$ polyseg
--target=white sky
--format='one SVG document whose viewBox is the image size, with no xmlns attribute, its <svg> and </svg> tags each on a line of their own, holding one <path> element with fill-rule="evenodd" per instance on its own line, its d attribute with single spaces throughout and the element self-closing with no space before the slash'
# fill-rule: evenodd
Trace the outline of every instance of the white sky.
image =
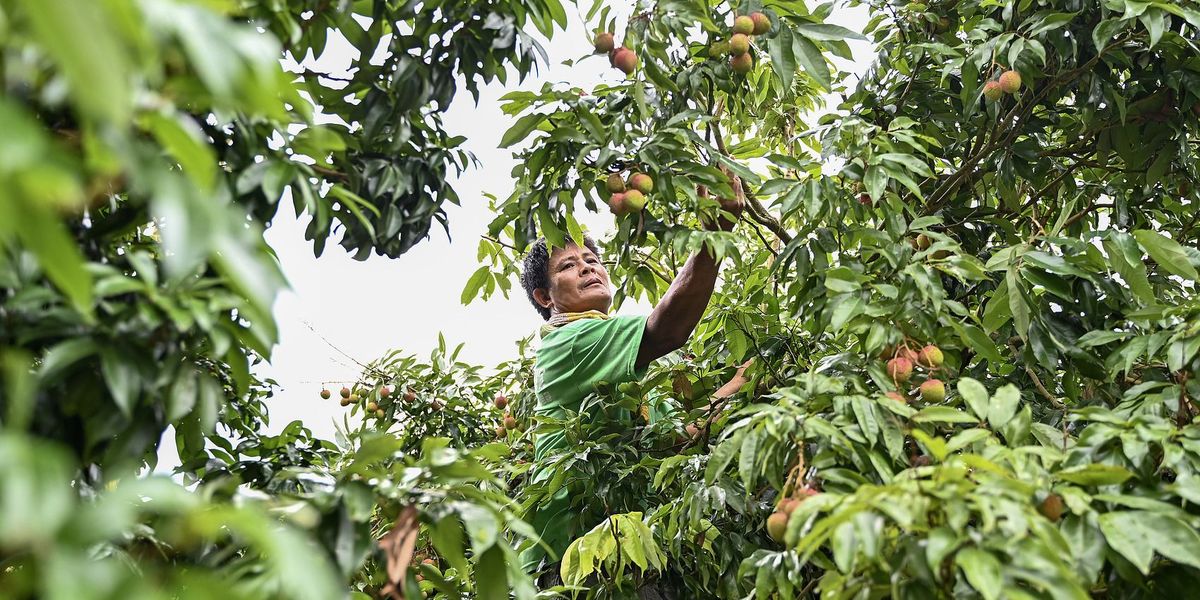
<svg viewBox="0 0 1200 600">
<path fill-rule="evenodd" d="M 467 136 L 465 146 L 481 163 L 453 181 L 463 206 L 447 205 L 453 244 L 435 222 L 430 237 L 396 260 L 375 255 L 363 262 L 355 261 L 331 238 L 321 259 L 313 258 L 311 243 L 303 238 L 308 215 L 297 221 L 290 201 L 285 200 L 265 239 L 275 249 L 292 288 L 280 294 L 273 309 L 281 335 L 270 364 L 259 367 L 258 375 L 275 379 L 280 387 L 268 404 L 272 433 L 298 418 L 320 438 L 333 439 L 334 423 L 346 411 L 337 402 L 338 383 L 329 383 L 334 398 L 325 402 L 318 397 L 323 382 L 354 381 L 360 370 L 329 343 L 365 364 L 395 349 L 425 357 L 437 346 L 438 332 L 443 332 L 449 345 L 466 342 L 461 360 L 491 366 L 515 356 L 517 340 L 532 333 L 542 322 L 515 281 L 508 300 L 499 293 L 487 302 L 477 300 L 464 308 L 459 299 L 466 280 L 480 265 L 476 260 L 477 243 L 492 218 L 483 192 L 506 198 L 512 188 L 511 170 L 515 163 L 510 150 L 497 149 L 501 136 L 515 120 L 500 110 L 499 97 L 514 89 L 537 90 L 547 81 L 591 88 L 601 83 L 618 83 L 625 75 L 609 67 L 605 56 L 596 56 L 567 67 L 560 61 L 591 54 L 591 32 L 578 12 L 569 10 L 570 25 L 545 46 L 553 64 L 518 85 L 512 77 L 507 87 L 494 84 L 483 88 L 478 106 L 462 85 L 444 120 L 449 133 Z M 339 48 L 331 34 L 329 51 L 309 67 L 322 72 L 342 74 L 355 50 L 342 40 Z M 612 235 L 611 215 L 582 212 L 575 216 L 592 235 Z M 860 32 L 868 19 L 865 9 L 839 10 L 829 21 Z M 857 60 L 850 66 L 839 61 L 839 67 L 862 74 L 872 57 L 870 44 L 851 42 Z M 159 472 L 178 465 L 172 432 L 165 434 L 160 452 Z M 649 305 L 628 303 L 621 310 L 634 314 L 649 312 Z"/>
</svg>

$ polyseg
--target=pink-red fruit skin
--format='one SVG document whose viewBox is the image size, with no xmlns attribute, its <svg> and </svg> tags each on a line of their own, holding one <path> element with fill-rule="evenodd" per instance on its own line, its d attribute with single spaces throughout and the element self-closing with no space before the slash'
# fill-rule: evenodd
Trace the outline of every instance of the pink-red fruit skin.
<svg viewBox="0 0 1200 600">
<path fill-rule="evenodd" d="M 644 194 L 637 189 L 633 189 L 626 192 L 624 196 L 624 203 L 626 212 L 637 212 L 642 210 L 646 203 L 646 198 Z"/>
<path fill-rule="evenodd" d="M 998 83 L 1001 89 L 1004 93 L 1013 94 L 1017 93 L 1022 88 L 1022 79 L 1020 74 L 1014 70 L 1010 70 L 1003 73 L 999 78 Z"/>
<path fill-rule="evenodd" d="M 736 34 L 731 37 L 729 44 L 730 46 L 730 53 L 735 56 L 746 54 L 750 48 L 750 41 L 748 36 L 743 34 Z"/>
<path fill-rule="evenodd" d="M 653 180 L 650 176 L 643 173 L 635 173 L 630 177 L 629 186 L 643 194 L 648 194 L 652 192 L 653 188 Z"/>
<path fill-rule="evenodd" d="M 923 401 L 933 403 L 942 402 L 945 398 L 946 393 L 944 383 L 936 379 L 929 379 L 920 385 L 919 390 Z"/>
<path fill-rule="evenodd" d="M 638 58 L 635 52 L 627 48 L 618 48 L 612 62 L 616 68 L 627 75 L 632 74 L 636 69 L 638 62 Z"/>
<path fill-rule="evenodd" d="M 927 345 L 920 350 L 917 357 L 917 363 L 926 368 L 934 369 L 940 367 L 944 361 L 944 356 L 940 348 L 934 345 Z"/>
<path fill-rule="evenodd" d="M 1000 99 L 1004 92 L 999 83 L 994 81 L 988 81 L 983 88 L 983 94 L 987 100 L 995 102 Z"/>
<path fill-rule="evenodd" d="M 749 72 L 753 67 L 753 61 L 751 55 L 748 53 L 733 56 L 730 61 L 730 65 L 733 71 L 743 75 Z"/>
<path fill-rule="evenodd" d="M 786 531 L 789 515 L 782 512 L 774 512 L 768 517 L 766 526 L 768 534 L 774 541 L 779 542 L 783 541 Z"/>
<path fill-rule="evenodd" d="M 896 382 L 904 382 L 908 381 L 912 373 L 912 363 L 909 359 L 902 357 L 897 357 L 888 361 L 887 366 L 888 375 Z"/>
<path fill-rule="evenodd" d="M 754 26 L 752 31 L 753 35 L 762 35 L 768 33 L 771 28 L 771 23 L 769 18 L 764 14 L 760 12 L 753 12 L 750 16 Z"/>
</svg>

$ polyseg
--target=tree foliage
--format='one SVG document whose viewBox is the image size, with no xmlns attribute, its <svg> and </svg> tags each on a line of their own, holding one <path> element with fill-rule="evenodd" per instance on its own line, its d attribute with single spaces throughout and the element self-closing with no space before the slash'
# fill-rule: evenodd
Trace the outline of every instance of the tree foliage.
<svg viewBox="0 0 1200 600">
<path fill-rule="evenodd" d="M 398 256 L 424 237 L 454 193 L 445 180 L 471 162 L 439 117 L 458 90 L 529 73 L 539 49 L 528 25 L 546 37 L 567 20 L 558 0 L 412 3 L 322 0 L 230 3 L 0 1 L 0 348 L 4 434 L 0 434 L 0 588 L 13 597 L 245 596 L 329 597 L 337 594 L 531 598 L 536 592 L 515 553 L 538 540 L 520 517 L 562 488 L 569 489 L 577 538 L 554 569 L 573 590 L 591 597 L 627 597 L 645 585 L 673 590 L 679 597 L 1186 597 L 1200 577 L 1200 449 L 1197 316 L 1196 131 L 1200 124 L 1200 2 L 1114 0 L 980 0 L 715 3 L 675 0 L 639 3 L 627 20 L 605 2 L 581 3 L 590 29 L 611 32 L 638 56 L 636 71 L 618 83 L 586 90 L 568 83 L 506 94 L 503 109 L 516 120 L 501 142 L 520 159 L 511 193 L 501 197 L 463 301 L 510 290 L 521 252 L 540 234 L 556 244 L 582 239 L 578 211 L 604 209 L 608 175 L 645 172 L 655 179 L 647 210 L 622 217 L 602 246 L 621 301 L 660 298 L 689 254 L 706 247 L 726 257 L 723 284 L 684 352 L 655 364 L 641 382 L 599 388 L 573 416 L 557 421 L 534 419 L 530 347 L 494 370 L 465 364 L 443 342 L 427 361 L 395 352 L 366 367 L 335 443 L 317 439 L 299 422 L 265 435 L 270 384 L 251 375 L 276 339 L 269 304 L 283 281 L 261 234 L 285 199 L 311 220 L 306 234 L 318 255 L 336 231 L 354 256 Z M 726 53 L 734 15 L 766 14 L 771 30 L 753 37 L 750 72 L 735 74 Z M 701 231 L 733 189 L 722 168 L 738 175 L 750 202 L 735 233 Z M 308 68 L 337 31 L 359 51 L 348 78 Z M 168 425 L 178 434 L 181 483 L 144 474 Z M 530 482 L 533 435 L 558 428 L 574 443 L 544 460 L 553 477 Z M 946 357 L 904 379 L 885 363 L 932 345 Z M 729 403 L 709 404 L 711 393 L 750 357 L 749 382 Z M 854 43 L 876 51 L 861 78 L 845 72 Z M 839 9 L 856 7 L 870 18 L 860 32 L 831 23 Z M 1019 72 L 1018 91 L 985 97 L 986 83 Z M 793 498 L 781 536 L 768 535 L 766 520 Z M 670 404 L 670 417 L 647 423 L 642 406 Z M 945 397 L 916 391 L 928 379 L 945 381 Z M 518 426 L 501 430 L 500 393 Z"/>
</svg>

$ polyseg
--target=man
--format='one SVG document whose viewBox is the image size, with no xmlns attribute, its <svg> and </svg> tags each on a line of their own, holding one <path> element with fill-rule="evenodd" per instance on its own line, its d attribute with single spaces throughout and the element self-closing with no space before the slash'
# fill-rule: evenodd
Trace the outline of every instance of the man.
<svg viewBox="0 0 1200 600">
<path fill-rule="evenodd" d="M 569 412 L 578 411 L 581 402 L 601 380 L 613 385 L 641 379 L 651 362 L 685 345 L 712 298 L 720 263 L 705 249 L 690 257 L 658 305 L 646 316 L 608 316 L 612 301 L 609 277 L 593 241 L 587 237 L 582 247 L 571 244 L 549 252 L 544 238 L 538 241 L 523 262 L 522 283 L 530 300 L 546 322 L 541 331 L 541 344 L 535 363 L 536 414 L 561 419 Z M 567 490 L 562 488 L 552 501 L 538 508 L 529 520 L 560 559 L 572 539 L 585 532 L 573 531 Z M 535 463 L 565 444 L 565 432 L 542 433 L 535 438 Z M 721 201 L 724 212 L 737 216 L 745 202 L 738 179 L 731 177 L 736 199 Z M 537 569 L 545 554 L 538 546 L 523 553 L 522 562 L 528 573 Z M 718 391 L 717 397 L 730 396 L 747 381 L 743 378 L 744 364 L 737 376 Z M 723 217 L 710 227 L 729 231 L 734 223 Z M 545 481 L 550 472 L 534 469 L 533 481 Z"/>
</svg>

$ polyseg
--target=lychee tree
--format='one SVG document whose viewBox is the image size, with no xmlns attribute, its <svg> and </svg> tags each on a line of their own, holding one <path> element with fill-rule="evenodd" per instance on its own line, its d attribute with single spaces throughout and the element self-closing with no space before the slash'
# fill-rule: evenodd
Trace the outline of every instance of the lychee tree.
<svg viewBox="0 0 1200 600">
<path fill-rule="evenodd" d="M 1192 298 L 1197 279 L 1196 144 L 1200 118 L 1200 2 L 952 0 L 924 3 L 850 1 L 842 4 L 645 2 L 620 23 L 598 5 L 588 23 L 637 56 L 636 70 L 589 91 L 566 84 L 507 95 L 505 109 L 519 119 L 505 141 L 516 146 L 518 184 L 501 202 L 481 254 L 491 260 L 470 281 L 463 297 L 493 293 L 515 274 L 517 252 L 541 234 L 557 245 L 582 238 L 575 212 L 600 209 L 610 198 L 609 176 L 645 172 L 655 183 L 642 211 L 616 211 L 617 233 L 602 244 L 618 298 L 658 299 L 689 252 L 705 246 L 727 257 L 723 285 L 681 360 L 654 366 L 640 385 L 602 393 L 594 401 L 632 406 L 666 396 L 681 408 L 674 432 L 698 418 L 700 436 L 681 450 L 646 438 L 659 424 L 617 433 L 586 420 L 538 425 L 573 430 L 579 445 L 549 458 L 570 485 L 583 532 L 558 568 L 564 579 L 610 597 L 654 581 L 689 597 L 897 596 L 1066 597 L 1186 594 L 1200 579 L 1200 427 L 1195 422 L 1200 339 Z M 828 22 L 843 7 L 867 16 L 861 31 L 877 50 L 861 79 L 842 72 L 855 33 Z M 727 171 L 738 176 L 750 203 L 735 233 L 705 232 L 696 227 L 732 192 Z M 717 414 L 687 408 L 748 357 L 752 382 Z M 766 14 L 771 26 L 742 53 L 728 43 L 754 11 Z M 745 75 L 731 69 L 730 53 L 752 57 Z M 531 485 L 521 492 L 534 504 L 547 490 Z"/>
</svg>

